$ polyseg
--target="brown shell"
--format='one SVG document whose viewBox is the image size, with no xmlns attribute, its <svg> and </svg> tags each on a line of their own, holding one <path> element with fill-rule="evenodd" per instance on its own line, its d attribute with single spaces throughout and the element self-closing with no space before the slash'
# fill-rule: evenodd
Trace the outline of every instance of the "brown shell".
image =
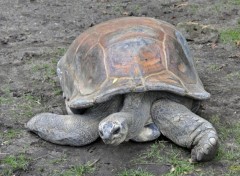
<svg viewBox="0 0 240 176">
<path fill-rule="evenodd" d="M 173 26 L 166 22 L 150 18 L 140 17 L 127 17 L 112 20 L 99 24 L 83 32 L 80 36 L 76 38 L 66 53 L 61 59 L 58 64 L 58 73 L 63 91 L 67 101 L 68 106 L 74 108 L 80 108 L 92 106 L 93 104 L 105 101 L 117 94 L 122 94 L 130 92 L 157 91 L 165 91 L 174 93 L 179 95 L 186 96 L 201 100 L 209 98 L 210 94 L 205 91 L 196 71 L 193 60 L 185 39 L 179 31 Z"/>
</svg>

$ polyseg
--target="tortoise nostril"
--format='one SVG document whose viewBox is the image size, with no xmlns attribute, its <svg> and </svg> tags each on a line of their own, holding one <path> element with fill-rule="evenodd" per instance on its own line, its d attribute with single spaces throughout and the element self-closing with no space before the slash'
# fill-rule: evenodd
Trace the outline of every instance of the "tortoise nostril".
<svg viewBox="0 0 240 176">
<path fill-rule="evenodd" d="M 102 136 L 103 136 L 103 133 L 100 129 L 99 131 L 99 135 Z"/>
<path fill-rule="evenodd" d="M 114 129 L 113 134 L 118 134 L 120 131 L 120 127 L 116 127 L 118 128 Z"/>
</svg>

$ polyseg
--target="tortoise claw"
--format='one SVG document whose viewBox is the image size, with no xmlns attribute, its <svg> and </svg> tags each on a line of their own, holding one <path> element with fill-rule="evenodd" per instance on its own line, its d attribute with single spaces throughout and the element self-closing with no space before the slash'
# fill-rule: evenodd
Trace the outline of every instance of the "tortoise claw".
<svg viewBox="0 0 240 176">
<path fill-rule="evenodd" d="M 215 132 L 214 131 L 209 133 L 208 133 L 207 137 L 203 137 L 199 143 L 199 144 L 194 147 L 191 152 L 191 160 L 194 162 L 204 161 L 208 161 L 214 158 L 215 155 L 218 148 L 218 144 L 217 142 L 218 138 Z"/>
</svg>

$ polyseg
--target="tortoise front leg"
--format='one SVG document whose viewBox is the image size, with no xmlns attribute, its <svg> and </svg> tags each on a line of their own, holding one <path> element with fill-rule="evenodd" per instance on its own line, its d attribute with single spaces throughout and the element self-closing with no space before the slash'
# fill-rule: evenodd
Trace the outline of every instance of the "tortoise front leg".
<svg viewBox="0 0 240 176">
<path fill-rule="evenodd" d="M 68 111 L 69 115 L 61 115 L 49 113 L 42 113 L 33 117 L 26 125 L 26 128 L 31 131 L 39 135 L 39 136 L 47 141 L 57 144 L 63 145 L 80 146 L 86 145 L 94 141 L 99 137 L 98 130 L 98 125 L 101 120 L 107 116 L 113 113 L 118 111 L 121 106 L 122 102 L 122 96 L 116 96 L 110 100 L 106 102 L 98 104 L 81 112 L 84 114 L 73 114 L 79 112 L 82 110 L 71 109 L 66 106 Z"/>
<path fill-rule="evenodd" d="M 31 131 L 35 133 L 45 140 L 56 144 L 64 145 L 77 146 L 81 146 L 86 145 L 94 141 L 99 137 L 98 132 L 98 123 L 100 122 L 101 118 L 99 119 L 92 117 L 81 115 L 61 115 L 49 113 L 43 113 L 35 116 L 26 124 L 26 128 Z"/>
<path fill-rule="evenodd" d="M 216 131 L 211 123 L 200 117 L 192 112 L 183 105 L 172 101 L 167 99 L 163 99 L 156 101 L 153 105 L 151 110 L 152 116 L 154 122 L 159 128 L 162 134 L 167 137 L 175 143 L 183 147 L 191 148 L 191 157 L 192 161 L 206 161 L 210 160 L 214 157 L 217 150 L 218 138 Z"/>
</svg>

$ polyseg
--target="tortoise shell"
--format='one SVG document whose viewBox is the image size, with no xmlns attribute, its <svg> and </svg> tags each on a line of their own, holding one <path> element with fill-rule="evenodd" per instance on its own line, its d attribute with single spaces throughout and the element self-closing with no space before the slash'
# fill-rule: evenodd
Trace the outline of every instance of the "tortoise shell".
<svg viewBox="0 0 240 176">
<path fill-rule="evenodd" d="M 97 25 L 87 30 L 74 40 L 66 53 L 59 61 L 57 71 L 66 101 L 67 105 L 72 108 L 82 108 L 91 106 L 96 103 L 100 103 L 105 101 L 117 94 L 123 94 L 131 92 L 156 91 L 164 91 L 174 93 L 178 95 L 191 97 L 195 99 L 201 100 L 209 98 L 210 94 L 205 91 L 196 71 L 192 57 L 185 39 L 177 29 L 169 23 L 151 18 L 141 17 L 126 17 L 108 21 Z"/>
</svg>

